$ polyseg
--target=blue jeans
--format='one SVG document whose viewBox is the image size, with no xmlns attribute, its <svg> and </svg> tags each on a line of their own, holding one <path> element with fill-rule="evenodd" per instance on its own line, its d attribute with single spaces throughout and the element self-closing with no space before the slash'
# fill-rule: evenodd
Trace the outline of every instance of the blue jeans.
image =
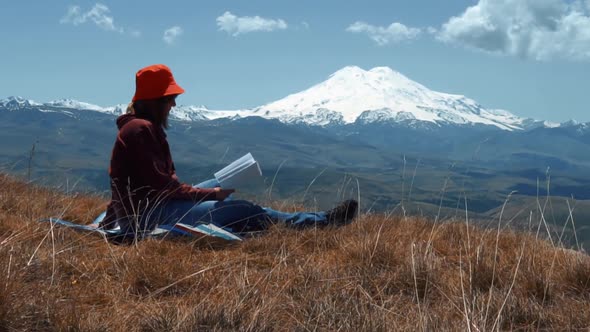
<svg viewBox="0 0 590 332">
<path fill-rule="evenodd" d="M 327 212 L 305 212 L 287 213 L 260 206 L 245 200 L 234 200 L 231 196 L 223 201 L 206 201 L 195 203 L 189 200 L 170 200 L 155 209 L 151 215 L 159 225 L 167 225 L 179 223 L 190 225 L 202 223 L 211 223 L 230 231 L 239 232 L 265 229 L 269 223 L 284 223 L 288 226 L 299 228 L 315 225 L 328 225 Z M 201 188 L 212 188 L 220 185 L 213 179 L 201 183 L 195 186 Z"/>
</svg>

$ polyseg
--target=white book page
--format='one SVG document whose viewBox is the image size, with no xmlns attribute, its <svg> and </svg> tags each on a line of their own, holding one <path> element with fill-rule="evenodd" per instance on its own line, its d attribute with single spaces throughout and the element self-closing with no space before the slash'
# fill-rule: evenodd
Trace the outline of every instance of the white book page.
<svg viewBox="0 0 590 332">
<path fill-rule="evenodd" d="M 238 159 L 214 174 L 221 187 L 225 189 L 233 189 L 241 187 L 246 184 L 261 176 L 262 174 L 259 164 L 249 152 L 248 154 Z"/>
</svg>

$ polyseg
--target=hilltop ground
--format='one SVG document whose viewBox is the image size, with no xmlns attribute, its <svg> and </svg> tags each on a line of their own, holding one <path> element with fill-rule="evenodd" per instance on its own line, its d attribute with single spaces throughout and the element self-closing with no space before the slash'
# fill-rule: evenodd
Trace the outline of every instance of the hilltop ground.
<svg viewBox="0 0 590 332">
<path fill-rule="evenodd" d="M 555 246 L 546 240 L 500 227 L 483 229 L 474 225 L 475 221 L 434 222 L 429 220 L 381 215 L 363 215 L 353 224 L 337 229 L 314 229 L 299 231 L 276 227 L 266 235 L 236 244 L 217 243 L 202 239 L 147 240 L 131 246 L 115 246 L 98 237 L 87 235 L 37 222 L 41 218 L 56 216 L 82 223 L 89 223 L 106 205 L 104 198 L 81 195 L 66 195 L 55 190 L 38 187 L 0 174 L 0 331 L 23 330 L 145 331 L 242 330 L 345 330 L 368 331 L 391 330 L 490 330 L 585 329 L 590 327 L 590 256 Z"/>
</svg>

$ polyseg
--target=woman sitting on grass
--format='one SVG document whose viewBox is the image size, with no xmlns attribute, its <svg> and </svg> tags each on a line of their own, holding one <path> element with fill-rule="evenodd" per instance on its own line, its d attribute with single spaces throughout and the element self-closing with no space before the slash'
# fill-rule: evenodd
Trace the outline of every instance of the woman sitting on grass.
<svg viewBox="0 0 590 332">
<path fill-rule="evenodd" d="M 108 206 L 106 216 L 99 225 L 108 230 L 119 224 L 122 234 L 140 238 L 160 225 L 212 223 L 231 231 L 239 232 L 264 229 L 269 222 L 282 222 L 293 227 L 302 227 L 316 225 L 341 225 L 351 222 L 355 215 L 358 203 L 353 200 L 344 201 L 332 210 L 321 212 L 309 212 L 287 213 L 263 207 L 244 200 L 235 200 L 228 198 L 235 189 L 222 189 L 215 180 L 210 180 L 195 186 L 181 183 L 176 174 L 165 132 L 168 127 L 168 119 L 171 108 L 176 105 L 176 97 L 185 91 L 175 81 L 170 69 L 164 65 L 152 65 L 139 70 L 136 75 L 136 92 L 126 113 L 116 120 L 119 131 L 113 148 L 109 171 L 111 182 L 112 199 Z"/>
</svg>

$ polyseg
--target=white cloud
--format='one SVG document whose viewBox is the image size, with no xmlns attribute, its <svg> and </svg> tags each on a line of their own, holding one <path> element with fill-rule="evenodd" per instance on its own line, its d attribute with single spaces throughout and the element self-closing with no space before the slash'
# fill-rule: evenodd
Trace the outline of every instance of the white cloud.
<svg viewBox="0 0 590 332">
<path fill-rule="evenodd" d="M 240 17 L 234 15 L 228 11 L 216 19 L 220 31 L 225 31 L 233 36 L 237 36 L 241 34 L 259 31 L 272 31 L 287 28 L 287 23 L 281 19 L 268 19 L 257 16 L 251 17 L 246 16 Z"/>
<path fill-rule="evenodd" d="M 397 43 L 416 38 L 421 33 L 421 29 L 408 27 L 398 22 L 394 22 L 387 27 L 374 26 L 364 22 L 358 21 L 349 26 L 345 31 L 356 33 L 365 33 L 374 41 L 379 45 L 382 46 L 392 43 Z"/>
<path fill-rule="evenodd" d="M 480 0 L 477 4 L 468 8 L 459 16 L 450 18 L 441 28 L 437 36 L 438 40 L 458 44 L 492 53 L 518 56 L 540 60 L 548 60 L 554 58 L 561 58 L 577 60 L 590 60 L 590 0 L 567 2 L 563 0 Z"/>
<path fill-rule="evenodd" d="M 174 26 L 170 28 L 166 30 L 165 30 L 164 34 L 163 39 L 168 45 L 174 44 L 178 36 L 179 36 L 183 33 L 183 29 L 178 26 Z"/>
<path fill-rule="evenodd" d="M 70 23 L 76 26 L 88 22 L 92 22 L 103 30 L 112 31 L 123 33 L 124 31 L 122 27 L 117 27 L 114 23 L 114 18 L 108 14 L 110 14 L 109 8 L 105 5 L 97 2 L 92 9 L 84 13 L 82 13 L 79 6 L 70 6 L 67 13 L 60 21 L 61 24 Z"/>
</svg>

